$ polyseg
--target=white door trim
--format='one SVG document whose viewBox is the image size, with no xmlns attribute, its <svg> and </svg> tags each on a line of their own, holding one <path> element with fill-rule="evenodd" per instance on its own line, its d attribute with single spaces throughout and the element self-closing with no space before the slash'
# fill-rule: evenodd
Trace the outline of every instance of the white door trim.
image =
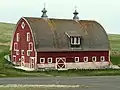
<svg viewBox="0 0 120 90">
<path fill-rule="evenodd" d="M 30 66 L 28 67 L 32 68 L 35 68 L 36 64 L 35 66 L 35 57 L 30 57 Z M 33 62 L 32 60 L 33 58 Z M 32 66 L 33 64 L 33 67 Z"/>
<path fill-rule="evenodd" d="M 66 69 L 66 58 L 65 57 L 58 57 L 58 58 L 56 58 L 56 69 L 58 69 L 58 70 L 63 70 Z M 64 64 L 62 66 L 59 66 L 59 64 Z M 61 60 L 62 62 L 60 62 Z M 59 63 L 60 62 L 60 63 Z"/>
<path fill-rule="evenodd" d="M 21 56 L 21 66 L 24 66 L 25 62 L 25 56 Z M 23 59 L 22 60 L 22 58 L 23 58 Z"/>
</svg>

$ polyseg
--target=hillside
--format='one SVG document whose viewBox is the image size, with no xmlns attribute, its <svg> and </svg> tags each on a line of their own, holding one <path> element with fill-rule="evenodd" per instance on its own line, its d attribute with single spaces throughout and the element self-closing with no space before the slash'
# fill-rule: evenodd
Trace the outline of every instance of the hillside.
<svg viewBox="0 0 120 90">
<path fill-rule="evenodd" d="M 14 24 L 2 23 L 0 23 L 0 43 L 3 43 L 10 42 L 12 36 L 13 30 L 15 26 Z"/>
</svg>

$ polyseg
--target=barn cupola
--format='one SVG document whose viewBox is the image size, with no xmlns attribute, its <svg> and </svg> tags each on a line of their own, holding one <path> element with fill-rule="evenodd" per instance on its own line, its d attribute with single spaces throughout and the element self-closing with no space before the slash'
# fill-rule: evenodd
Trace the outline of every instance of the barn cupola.
<svg viewBox="0 0 120 90">
<path fill-rule="evenodd" d="M 48 11 L 45 9 L 45 5 L 44 3 L 44 7 L 42 11 L 41 12 L 43 13 L 41 17 L 42 18 L 47 18 L 48 17 L 46 13 Z"/>
<path fill-rule="evenodd" d="M 73 20 L 79 20 L 79 17 L 77 15 L 79 14 L 76 9 L 76 6 L 75 8 L 75 12 L 73 13 L 74 15 Z"/>
</svg>

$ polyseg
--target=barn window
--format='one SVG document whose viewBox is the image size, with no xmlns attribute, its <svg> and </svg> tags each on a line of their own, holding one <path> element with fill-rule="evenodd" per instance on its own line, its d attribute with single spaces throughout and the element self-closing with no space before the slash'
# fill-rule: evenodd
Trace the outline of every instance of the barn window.
<svg viewBox="0 0 120 90">
<path fill-rule="evenodd" d="M 66 34 L 70 41 L 69 41 L 72 47 L 73 46 L 80 46 L 81 42 L 80 44 L 81 40 L 81 35 L 79 35 L 79 33 L 75 31 L 69 31 L 64 33 Z"/>
<path fill-rule="evenodd" d="M 71 45 L 80 45 L 80 37 L 71 37 Z"/>
<path fill-rule="evenodd" d="M 31 57 L 30 58 L 31 63 L 34 63 L 34 59 L 35 58 Z"/>
<path fill-rule="evenodd" d="M 71 44 L 74 44 L 74 39 L 75 38 L 71 37 Z"/>
<path fill-rule="evenodd" d="M 30 39 L 30 34 L 31 33 L 27 32 L 27 40 L 29 43 Z"/>
<path fill-rule="evenodd" d="M 31 52 L 33 49 L 33 44 L 34 43 L 30 42 L 28 48 Z"/>
<path fill-rule="evenodd" d="M 21 50 L 21 55 L 24 55 L 24 50 Z"/>
<path fill-rule="evenodd" d="M 25 57 L 23 55 L 21 58 L 21 65 L 24 66 Z"/>
<path fill-rule="evenodd" d="M 21 24 L 21 28 L 24 29 L 25 27 L 25 23 L 23 21 Z"/>
<path fill-rule="evenodd" d="M 27 56 L 30 56 L 31 51 L 29 50 L 27 50 Z"/>
<path fill-rule="evenodd" d="M 19 55 L 19 50 L 16 50 L 16 55 Z"/>
<path fill-rule="evenodd" d="M 40 58 L 40 63 L 45 63 L 45 58 Z"/>
<path fill-rule="evenodd" d="M 96 56 L 93 56 L 92 59 L 93 62 L 97 61 L 96 60 Z"/>
<path fill-rule="evenodd" d="M 88 57 L 84 57 L 84 62 L 88 62 Z"/>
<path fill-rule="evenodd" d="M 13 55 L 13 61 L 16 61 L 16 57 L 17 56 Z"/>
<path fill-rule="evenodd" d="M 79 62 L 79 57 L 75 57 L 75 62 Z"/>
<path fill-rule="evenodd" d="M 14 51 L 18 50 L 18 43 L 14 43 Z"/>
<path fill-rule="evenodd" d="M 100 61 L 103 61 L 101 62 L 105 61 L 105 57 L 103 56 L 101 56 L 100 59 Z"/>
<path fill-rule="evenodd" d="M 16 41 L 19 42 L 20 36 L 19 38 L 19 33 L 17 33 L 16 36 Z"/>
<path fill-rule="evenodd" d="M 48 63 L 52 63 L 52 58 L 49 58 L 47 59 Z"/>
</svg>

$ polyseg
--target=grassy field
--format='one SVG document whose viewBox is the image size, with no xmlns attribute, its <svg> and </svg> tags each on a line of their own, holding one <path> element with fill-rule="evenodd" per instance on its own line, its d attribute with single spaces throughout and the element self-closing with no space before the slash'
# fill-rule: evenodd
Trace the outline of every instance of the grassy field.
<svg viewBox="0 0 120 90">
<path fill-rule="evenodd" d="M 120 57 L 120 35 L 114 34 L 110 34 L 108 35 L 111 49 L 111 55 L 116 56 L 118 56 L 119 55 Z"/>
<path fill-rule="evenodd" d="M 70 70 L 66 72 L 64 71 L 51 71 L 41 72 L 43 71 L 37 72 L 26 72 L 21 70 L 17 70 L 12 68 L 12 64 L 11 66 L 8 62 L 5 61 L 3 57 L 5 57 L 3 56 L 10 53 L 9 51 L 10 41 L 12 37 L 13 31 L 15 27 L 15 25 L 14 24 L 0 23 L 0 77 L 15 77 L 19 76 L 21 77 L 28 76 L 32 77 L 30 76 L 60 76 L 58 75 L 65 76 L 74 76 L 72 75 L 77 76 L 88 76 L 97 75 L 95 76 L 102 75 L 120 75 L 120 70 L 108 70 L 110 69 L 106 70 Z M 117 64 L 117 65 L 119 64 L 120 66 L 120 47 L 119 49 L 120 45 L 120 35 L 112 34 L 107 35 L 109 36 L 109 40 L 111 48 L 111 60 L 113 64 Z"/>
</svg>

